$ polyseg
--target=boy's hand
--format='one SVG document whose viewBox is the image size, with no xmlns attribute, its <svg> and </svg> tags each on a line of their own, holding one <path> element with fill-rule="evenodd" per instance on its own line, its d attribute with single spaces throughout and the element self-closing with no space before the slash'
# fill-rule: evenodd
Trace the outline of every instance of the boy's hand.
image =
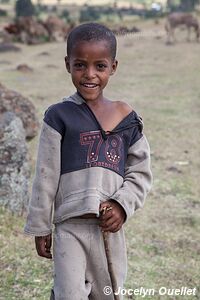
<svg viewBox="0 0 200 300">
<path fill-rule="evenodd" d="M 50 249 L 51 249 L 52 239 L 52 235 L 50 234 L 46 236 L 41 236 L 37 237 L 36 235 L 35 240 L 35 244 L 38 255 L 42 257 L 49 258 L 47 259 L 52 259 L 52 255 Z"/>
<path fill-rule="evenodd" d="M 100 219 L 101 221 L 100 226 L 104 232 L 117 232 L 122 226 L 125 220 L 126 215 L 124 210 L 121 206 L 120 204 L 113 200 L 109 200 L 100 204 L 100 212 L 103 212 L 106 206 L 108 208 L 105 212 L 105 213 L 101 213 Z"/>
</svg>

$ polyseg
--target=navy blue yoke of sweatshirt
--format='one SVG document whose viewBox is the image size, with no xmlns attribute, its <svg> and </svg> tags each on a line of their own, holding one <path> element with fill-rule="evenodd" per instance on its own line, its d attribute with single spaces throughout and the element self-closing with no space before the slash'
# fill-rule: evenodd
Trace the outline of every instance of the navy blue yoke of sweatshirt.
<svg viewBox="0 0 200 300">
<path fill-rule="evenodd" d="M 124 118 L 118 124 L 112 131 L 106 132 L 103 130 L 97 119 L 92 111 L 86 103 L 78 104 L 67 100 L 49 107 L 45 114 L 44 119 L 45 122 L 54 129 L 61 134 L 62 138 L 61 143 L 61 175 L 67 173 L 74 171 L 91 167 L 101 167 L 109 169 L 124 177 L 125 161 L 126 163 L 128 149 L 142 137 L 142 121 L 134 111 L 131 112 Z"/>
</svg>

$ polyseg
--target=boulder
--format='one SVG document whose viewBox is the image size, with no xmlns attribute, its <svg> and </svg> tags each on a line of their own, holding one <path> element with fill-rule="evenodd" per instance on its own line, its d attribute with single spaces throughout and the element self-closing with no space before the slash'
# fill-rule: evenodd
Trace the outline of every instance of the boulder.
<svg viewBox="0 0 200 300">
<path fill-rule="evenodd" d="M 10 34 L 14 36 L 17 41 L 27 44 L 38 44 L 42 42 L 46 42 L 49 38 L 48 32 L 42 23 L 42 22 L 37 21 L 34 17 L 21 17 L 16 20 L 16 22 L 5 26 L 4 30 Z"/>
<path fill-rule="evenodd" d="M 0 114 L 4 113 L 5 112 L 14 112 L 22 121 L 23 125 L 25 129 L 25 133 L 26 139 L 30 140 L 31 139 L 37 135 L 39 128 L 39 124 L 38 120 L 36 116 L 36 113 L 34 105 L 26 98 L 17 92 L 8 89 L 2 85 L 0 83 Z"/>
<path fill-rule="evenodd" d="M 48 32 L 49 33 L 49 37 L 51 41 L 63 41 L 66 37 L 70 29 L 69 25 L 68 25 L 61 19 L 55 16 L 49 16 L 45 22 L 44 21 L 44 25 Z"/>
<path fill-rule="evenodd" d="M 46 42 L 51 41 L 63 41 L 74 26 L 74 24 L 69 25 L 61 19 L 55 16 L 48 16 L 47 20 L 43 21 L 37 19 L 33 17 L 21 17 L 16 19 L 15 23 L 10 23 L 4 27 L 4 32 L 9 36 L 11 41 L 18 41 L 27 44 L 37 44 Z"/>
<path fill-rule="evenodd" d="M 27 147 L 25 138 L 26 134 L 21 119 L 11 112 L 6 112 L 0 115 L 0 205 L 4 206 L 13 212 L 16 212 L 22 214 L 27 206 L 29 195 L 29 189 L 28 184 L 30 177 L 30 168 L 28 164 L 27 153 Z"/>
<path fill-rule="evenodd" d="M 0 42 L 3 43 L 8 43 L 12 42 L 12 38 L 10 34 L 3 28 L 0 27 Z"/>
</svg>

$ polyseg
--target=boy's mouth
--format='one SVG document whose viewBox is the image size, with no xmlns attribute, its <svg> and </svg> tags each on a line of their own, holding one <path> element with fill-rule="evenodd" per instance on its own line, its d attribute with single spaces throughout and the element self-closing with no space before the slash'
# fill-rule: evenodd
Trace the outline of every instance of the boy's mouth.
<svg viewBox="0 0 200 300">
<path fill-rule="evenodd" d="M 91 83 L 82 83 L 81 85 L 87 88 L 96 88 L 98 85 L 99 84 Z"/>
</svg>

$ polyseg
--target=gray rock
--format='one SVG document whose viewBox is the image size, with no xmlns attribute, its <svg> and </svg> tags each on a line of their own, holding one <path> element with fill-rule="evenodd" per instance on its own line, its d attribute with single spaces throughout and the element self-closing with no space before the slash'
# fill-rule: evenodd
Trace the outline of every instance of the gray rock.
<svg viewBox="0 0 200 300">
<path fill-rule="evenodd" d="M 24 127 L 21 119 L 14 114 L 15 113 L 7 112 L 0 115 L 0 204 L 14 212 L 22 214 L 27 206 L 29 195 L 29 189 L 28 185 L 30 177 L 30 170 L 27 157 L 28 155 L 26 141 L 25 136 L 26 136 Z"/>
<path fill-rule="evenodd" d="M 25 128 L 26 135 L 26 139 L 31 139 L 36 136 L 39 128 L 39 124 L 38 120 L 36 116 L 36 113 L 34 105 L 26 98 L 17 92 L 8 89 L 1 84 L 0 85 L 0 114 L 1 114 L 5 112 L 13 112 L 22 120 L 24 128 Z"/>
</svg>

